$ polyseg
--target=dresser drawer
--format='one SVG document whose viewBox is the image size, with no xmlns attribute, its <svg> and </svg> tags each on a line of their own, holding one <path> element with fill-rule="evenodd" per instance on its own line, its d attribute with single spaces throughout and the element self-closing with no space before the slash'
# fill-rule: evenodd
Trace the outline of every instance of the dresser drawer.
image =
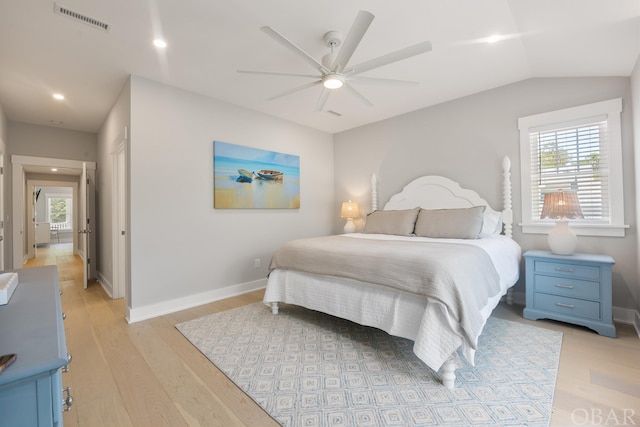
<svg viewBox="0 0 640 427">
<path fill-rule="evenodd" d="M 541 275 L 537 274 L 534 277 L 534 288 L 535 292 L 542 292 L 576 298 L 580 298 L 594 300 L 600 300 L 600 282 L 596 282 L 562 277 Z"/>
<path fill-rule="evenodd" d="M 600 267 L 594 266 L 565 263 L 535 260 L 534 265 L 534 273 L 542 273 L 551 274 L 555 276 L 581 278 L 589 280 L 600 281 Z"/>
<path fill-rule="evenodd" d="M 597 320 L 601 319 L 601 314 L 600 303 L 595 301 L 589 301 L 535 292 L 534 297 L 534 306 L 537 310 L 548 311 L 573 316 L 577 316 Z"/>
</svg>

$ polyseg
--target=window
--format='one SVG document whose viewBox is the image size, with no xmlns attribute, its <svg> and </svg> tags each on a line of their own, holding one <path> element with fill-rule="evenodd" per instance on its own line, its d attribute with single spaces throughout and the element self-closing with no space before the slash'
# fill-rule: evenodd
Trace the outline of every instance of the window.
<svg viewBox="0 0 640 427">
<path fill-rule="evenodd" d="M 577 191 L 584 219 L 572 221 L 572 229 L 579 235 L 624 236 L 623 195 L 620 117 L 622 103 L 620 98 L 572 108 L 520 118 L 518 122 L 520 132 L 521 152 L 521 171 L 523 226 L 523 233 L 547 233 L 555 221 L 540 219 L 544 194 L 562 189 Z"/>
<path fill-rule="evenodd" d="M 58 229 L 72 229 L 72 209 L 73 205 L 71 197 L 66 195 L 58 195 L 48 194 L 46 199 L 47 203 L 47 220 L 54 226 Z"/>
</svg>

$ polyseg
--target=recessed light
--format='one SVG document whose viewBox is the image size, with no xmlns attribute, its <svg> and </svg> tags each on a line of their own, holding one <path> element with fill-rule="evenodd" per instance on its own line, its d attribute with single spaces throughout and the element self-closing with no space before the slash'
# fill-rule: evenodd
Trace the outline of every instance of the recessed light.
<svg viewBox="0 0 640 427">
<path fill-rule="evenodd" d="M 161 39 L 154 39 L 153 42 L 154 46 L 155 46 L 158 48 L 166 48 L 167 46 L 167 42 Z"/>
<path fill-rule="evenodd" d="M 56 168 L 51 168 L 51 172 L 56 172 L 59 170 Z"/>
<path fill-rule="evenodd" d="M 495 43 L 504 39 L 505 37 L 501 35 L 497 34 L 491 36 L 486 38 L 485 41 L 488 43 Z"/>
<path fill-rule="evenodd" d="M 59 93 L 55 93 L 54 95 L 53 93 L 53 98 L 57 100 L 63 100 L 65 99 L 64 95 L 63 95 Z"/>
</svg>

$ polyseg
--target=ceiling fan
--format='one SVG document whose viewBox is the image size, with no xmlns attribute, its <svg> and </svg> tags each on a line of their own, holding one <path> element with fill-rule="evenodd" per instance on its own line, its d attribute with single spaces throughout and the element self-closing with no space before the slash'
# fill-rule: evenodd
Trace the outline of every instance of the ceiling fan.
<svg viewBox="0 0 640 427">
<path fill-rule="evenodd" d="M 267 98 L 273 100 L 309 88 L 319 85 L 323 86 L 320 96 L 316 104 L 315 111 L 322 111 L 332 90 L 343 88 L 369 106 L 374 105 L 348 82 L 356 80 L 365 83 L 377 83 L 415 86 L 420 82 L 360 76 L 365 72 L 430 51 L 432 47 L 429 41 L 422 42 L 387 54 L 353 66 L 348 65 L 350 60 L 373 20 L 374 15 L 366 11 L 360 11 L 346 37 L 343 42 L 341 33 L 337 31 L 329 31 L 323 36 L 323 40 L 332 51 L 328 54 L 324 55 L 320 62 L 273 28 L 266 25 L 260 29 L 281 44 L 295 53 L 314 68 L 319 74 L 306 74 L 260 71 L 238 70 L 239 73 L 301 77 L 311 78 L 315 81 L 294 88 Z M 340 46 L 342 46 L 337 54 L 333 51 Z"/>
</svg>

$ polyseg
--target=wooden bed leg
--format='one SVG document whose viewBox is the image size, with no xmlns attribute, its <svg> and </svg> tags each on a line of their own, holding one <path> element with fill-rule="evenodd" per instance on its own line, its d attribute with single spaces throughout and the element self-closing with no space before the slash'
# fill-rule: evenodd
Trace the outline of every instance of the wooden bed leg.
<svg viewBox="0 0 640 427">
<path fill-rule="evenodd" d="M 442 372 L 441 376 L 443 384 L 447 389 L 453 389 L 456 377 L 455 373 L 455 369 L 456 369 L 453 355 L 446 360 L 441 369 Z"/>
<path fill-rule="evenodd" d="M 271 304 L 271 308 L 272 314 L 278 314 L 279 312 L 279 303 L 277 302 L 272 302 Z"/>
<path fill-rule="evenodd" d="M 507 291 L 506 296 L 506 301 L 507 305 L 513 305 L 513 300 L 514 302 L 513 295 L 513 288 L 509 288 Z"/>
</svg>

